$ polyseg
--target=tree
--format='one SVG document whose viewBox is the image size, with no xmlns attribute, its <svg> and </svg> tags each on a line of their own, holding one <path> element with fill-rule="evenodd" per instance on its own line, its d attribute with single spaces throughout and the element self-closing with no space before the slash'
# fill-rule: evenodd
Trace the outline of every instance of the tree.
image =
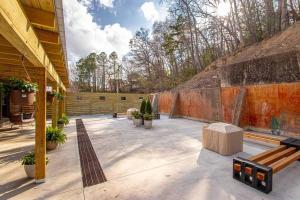
<svg viewBox="0 0 300 200">
<path fill-rule="evenodd" d="M 145 113 L 152 114 L 152 108 L 151 103 L 149 97 L 146 102 L 145 109 Z"/>
<path fill-rule="evenodd" d="M 118 62 L 118 56 L 116 52 L 115 51 L 113 52 L 109 55 L 110 68 L 111 70 L 109 74 L 110 76 L 110 82 L 111 86 L 110 84 L 111 90 L 113 90 L 115 92 L 117 91 L 117 87 L 118 81 L 116 77 L 117 77 L 119 65 Z"/>
<path fill-rule="evenodd" d="M 142 115 L 145 114 L 146 102 L 144 98 L 143 100 L 140 107 L 140 112 Z"/>
<path fill-rule="evenodd" d="M 101 76 L 101 91 L 104 92 L 106 91 L 106 71 L 108 63 L 108 61 L 107 54 L 105 52 L 101 52 L 97 57 L 97 60 L 101 69 L 101 73 L 98 75 Z"/>
<path fill-rule="evenodd" d="M 108 84 L 111 91 L 116 91 L 120 77 L 127 78 L 126 83 L 129 92 L 157 92 L 173 88 L 187 80 L 199 72 L 202 71 L 214 61 L 219 58 L 235 52 L 245 47 L 261 41 L 274 35 L 296 22 L 300 20 L 300 0 L 255 0 L 162 0 L 169 8 L 168 16 L 165 21 L 153 23 L 151 34 L 148 29 L 142 28 L 138 30 L 130 41 L 129 46 L 130 50 L 120 63 L 116 52 L 112 52 L 109 57 L 103 52 L 96 56 L 96 63 L 95 60 L 95 52 L 80 60 L 76 64 L 74 82 L 81 91 L 98 91 L 101 84 L 101 91 L 105 91 Z M 227 7 L 224 13 L 218 13 L 219 9 Z"/>
</svg>

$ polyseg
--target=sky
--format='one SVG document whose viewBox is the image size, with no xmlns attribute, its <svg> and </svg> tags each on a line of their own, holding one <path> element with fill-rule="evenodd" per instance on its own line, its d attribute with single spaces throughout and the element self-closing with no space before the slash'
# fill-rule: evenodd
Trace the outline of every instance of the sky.
<svg viewBox="0 0 300 200">
<path fill-rule="evenodd" d="M 94 52 L 99 53 L 103 51 L 109 54 L 113 51 L 117 52 L 120 59 L 129 52 L 129 42 L 137 30 L 142 27 L 151 29 L 152 25 L 155 21 L 161 21 L 165 19 L 167 15 L 167 8 L 159 2 L 162 0 L 63 0 L 64 12 L 65 30 L 66 38 L 68 59 L 72 65 L 79 59 L 88 55 L 89 53 Z"/>
</svg>

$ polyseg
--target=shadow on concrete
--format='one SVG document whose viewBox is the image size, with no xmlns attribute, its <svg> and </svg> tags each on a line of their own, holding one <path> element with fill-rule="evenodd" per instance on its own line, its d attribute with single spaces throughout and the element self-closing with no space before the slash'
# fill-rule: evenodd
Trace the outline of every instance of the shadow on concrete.
<svg viewBox="0 0 300 200">
<path fill-rule="evenodd" d="M 32 179 L 26 178 L 21 178 L 1 185 L 0 194 L 1 194 L 0 199 L 2 200 L 10 199 L 36 186 L 35 183 L 33 183 Z"/>
<path fill-rule="evenodd" d="M 0 151 L 0 154 L 5 155 L 0 157 L 0 164 L 6 164 L 12 162 L 19 161 L 24 155 L 30 151 L 34 151 L 34 145 L 26 145 L 28 146 L 18 147 L 20 148 L 15 148 L 3 151 Z"/>
</svg>

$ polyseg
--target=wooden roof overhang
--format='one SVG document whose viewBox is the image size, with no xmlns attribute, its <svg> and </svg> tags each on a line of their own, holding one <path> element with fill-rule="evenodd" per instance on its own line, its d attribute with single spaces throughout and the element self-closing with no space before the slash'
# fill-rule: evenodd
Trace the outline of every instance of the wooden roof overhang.
<svg viewBox="0 0 300 200">
<path fill-rule="evenodd" d="M 68 72 L 63 15 L 62 0 L 6 0 L 0 2 L 0 80 L 12 76 L 19 78 L 26 78 L 28 73 L 33 80 L 37 80 L 39 76 L 39 69 L 46 69 L 50 82 L 56 82 L 58 86 L 64 90 L 69 87 Z"/>
</svg>

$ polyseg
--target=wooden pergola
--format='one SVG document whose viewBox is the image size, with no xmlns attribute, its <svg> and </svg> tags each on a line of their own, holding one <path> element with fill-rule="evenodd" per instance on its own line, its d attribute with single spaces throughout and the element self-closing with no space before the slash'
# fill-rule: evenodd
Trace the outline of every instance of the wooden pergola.
<svg viewBox="0 0 300 200">
<path fill-rule="evenodd" d="M 66 88 L 69 87 L 68 72 L 66 53 L 62 0 L 1 0 L 0 7 L 0 79 L 7 79 L 11 77 L 15 77 L 21 79 L 28 79 L 38 84 L 38 91 L 36 94 L 36 113 L 35 146 L 35 178 L 37 183 L 44 182 L 46 177 L 46 89 L 48 85 L 65 95 Z M 65 105 L 64 101 L 60 101 L 54 100 L 52 104 L 52 125 L 56 127 L 57 118 L 62 116 L 65 110 Z"/>
</svg>

